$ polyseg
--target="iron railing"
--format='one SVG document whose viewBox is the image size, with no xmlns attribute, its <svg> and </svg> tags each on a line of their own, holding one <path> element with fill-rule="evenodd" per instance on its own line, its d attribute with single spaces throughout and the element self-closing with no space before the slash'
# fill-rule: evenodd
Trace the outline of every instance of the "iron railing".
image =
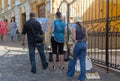
<svg viewBox="0 0 120 81">
<path fill-rule="evenodd" d="M 120 42 L 119 44 L 120 36 L 120 27 L 119 29 L 120 23 L 120 9 L 119 11 L 120 5 L 120 1 L 118 0 L 72 0 L 74 1 L 69 4 L 68 3 L 67 20 L 68 22 L 66 23 L 73 23 L 74 18 L 75 16 L 79 16 L 83 19 L 84 23 L 87 28 L 88 32 L 88 52 L 87 50 L 88 55 L 92 60 L 95 64 L 96 63 L 109 67 L 120 70 Z M 107 71 L 108 73 L 108 70 Z"/>
<path fill-rule="evenodd" d="M 106 57 L 105 59 L 106 55 L 106 52 L 105 47 L 106 49 L 106 42 L 105 44 L 106 38 L 106 33 L 104 32 L 96 32 L 92 33 L 94 32 L 89 32 L 88 35 L 89 36 L 88 43 L 88 50 L 87 52 L 89 57 L 91 57 L 92 61 L 99 64 L 104 65 L 106 65 Z M 120 42 L 119 44 L 120 38 L 120 32 L 110 32 L 108 36 L 109 42 L 108 41 L 109 46 L 108 48 L 109 60 L 108 58 L 109 62 L 108 66 L 113 68 L 116 69 L 120 70 L 120 53 L 119 55 L 120 51 Z"/>
</svg>

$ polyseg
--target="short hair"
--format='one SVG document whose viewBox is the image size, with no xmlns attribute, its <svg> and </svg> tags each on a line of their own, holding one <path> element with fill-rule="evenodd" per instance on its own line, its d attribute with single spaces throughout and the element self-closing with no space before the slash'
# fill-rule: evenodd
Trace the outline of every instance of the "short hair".
<svg viewBox="0 0 120 81">
<path fill-rule="evenodd" d="M 36 17 L 36 14 L 33 12 L 30 13 L 30 19 L 32 17 Z"/>
<path fill-rule="evenodd" d="M 61 18 L 61 14 L 62 16 L 61 12 L 58 11 L 58 13 L 57 11 L 55 15 L 59 18 Z"/>
</svg>

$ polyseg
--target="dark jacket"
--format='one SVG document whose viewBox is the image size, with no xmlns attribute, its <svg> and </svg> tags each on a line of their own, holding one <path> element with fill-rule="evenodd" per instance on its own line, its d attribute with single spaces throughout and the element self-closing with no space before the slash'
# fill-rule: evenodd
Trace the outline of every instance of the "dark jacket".
<svg viewBox="0 0 120 81">
<path fill-rule="evenodd" d="M 27 38 L 28 38 L 28 44 L 33 44 L 33 40 L 34 40 L 34 33 L 33 33 L 33 30 L 34 30 L 35 34 L 45 34 L 43 33 L 40 23 L 36 19 L 32 18 L 25 23 L 23 28 L 23 26 L 22 35 L 24 35 L 27 34 Z M 32 29 L 34 29 L 32 30 Z"/>
</svg>

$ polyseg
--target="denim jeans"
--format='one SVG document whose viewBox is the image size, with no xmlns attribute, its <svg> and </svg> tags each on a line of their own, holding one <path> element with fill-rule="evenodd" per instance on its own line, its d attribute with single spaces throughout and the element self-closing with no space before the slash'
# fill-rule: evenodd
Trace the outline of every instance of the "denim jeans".
<svg viewBox="0 0 120 81">
<path fill-rule="evenodd" d="M 33 45 L 30 44 L 28 45 L 29 49 L 29 53 L 30 61 L 32 69 L 32 70 L 36 71 L 36 67 L 35 54 L 35 50 L 36 46 L 39 53 L 41 60 L 43 69 L 45 69 L 47 66 L 46 61 L 46 57 L 44 53 L 44 44 L 42 43 L 35 45 L 31 44 Z"/>
<path fill-rule="evenodd" d="M 86 77 L 85 78 L 86 74 L 86 63 L 85 65 L 86 57 L 86 41 L 81 41 L 83 42 L 77 42 L 75 45 L 73 52 L 73 59 L 70 60 L 68 65 L 68 69 L 67 76 L 69 77 L 73 77 L 74 75 L 76 62 L 78 57 L 80 60 L 80 68 L 81 66 L 80 73 L 78 79 L 78 80 L 83 81 L 84 81 Z"/>
</svg>

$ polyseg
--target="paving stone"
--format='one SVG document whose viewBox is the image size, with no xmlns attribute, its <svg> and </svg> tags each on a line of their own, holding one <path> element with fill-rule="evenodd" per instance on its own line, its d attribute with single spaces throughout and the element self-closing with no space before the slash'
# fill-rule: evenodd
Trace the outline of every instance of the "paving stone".
<svg viewBox="0 0 120 81">
<path fill-rule="evenodd" d="M 14 57 L 14 55 L 10 54 L 5 54 L 4 57 L 11 58 L 9 57 Z"/>
<path fill-rule="evenodd" d="M 29 57 L 27 49 L 23 50 L 21 46 L 17 44 L 17 45 L 11 43 L 11 45 L 9 42 L 8 46 L 9 45 L 8 49 L 3 49 L 1 45 L 0 48 L 1 46 L 0 53 L 0 81 L 77 81 L 77 78 L 79 74 L 80 73 L 76 72 L 74 78 L 70 78 L 66 77 L 67 68 L 68 64 L 66 61 L 65 66 L 65 70 L 63 71 L 62 72 L 59 68 L 59 64 L 58 62 L 58 67 L 56 71 L 53 71 L 49 69 L 50 68 L 52 67 L 52 62 L 49 62 L 49 67 L 47 70 L 43 70 L 42 67 L 40 60 L 40 58 L 38 54 L 36 54 L 36 60 L 37 72 L 36 74 L 32 74 L 30 71 L 31 67 L 30 66 Z M 100 76 L 100 79 L 96 80 L 95 79 L 91 79 L 87 80 L 87 79 L 84 81 L 119 81 L 120 79 L 120 74 L 119 72 L 111 71 L 107 74 L 105 69 L 97 66 L 95 65 L 93 65 L 93 67 L 90 71 L 86 71 L 88 72 L 95 73 L 93 72 L 98 72 Z M 46 53 L 47 61 L 49 56 Z M 10 48 L 11 47 L 13 48 Z M 1 50 L 2 49 L 4 50 Z"/>
</svg>

